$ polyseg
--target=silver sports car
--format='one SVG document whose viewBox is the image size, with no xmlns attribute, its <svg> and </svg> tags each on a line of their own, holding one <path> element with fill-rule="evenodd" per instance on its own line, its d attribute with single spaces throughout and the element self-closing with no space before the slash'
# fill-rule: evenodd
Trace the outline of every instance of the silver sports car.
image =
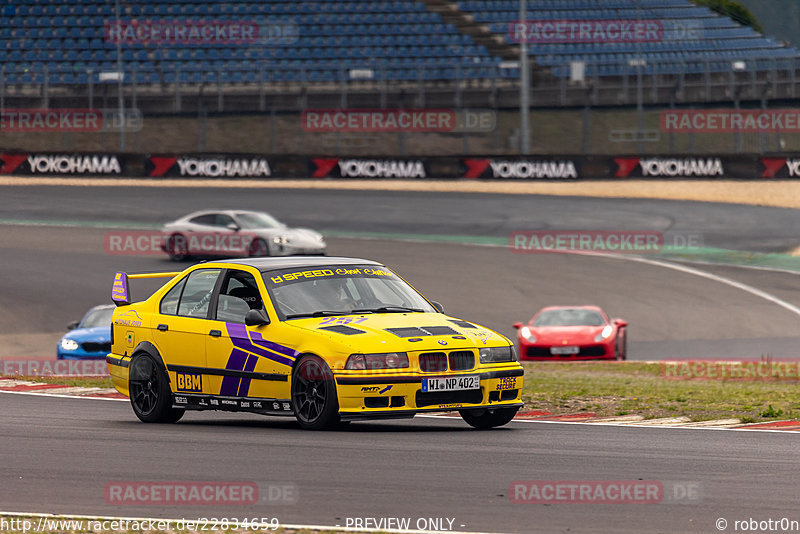
<svg viewBox="0 0 800 534">
<path fill-rule="evenodd" d="M 161 248 L 175 261 L 181 261 L 192 256 L 250 256 L 323 255 L 326 251 L 326 244 L 321 234 L 313 230 L 301 228 L 290 228 L 265 212 L 238 210 L 205 210 L 192 213 L 164 225 L 163 230 L 165 238 Z"/>
</svg>

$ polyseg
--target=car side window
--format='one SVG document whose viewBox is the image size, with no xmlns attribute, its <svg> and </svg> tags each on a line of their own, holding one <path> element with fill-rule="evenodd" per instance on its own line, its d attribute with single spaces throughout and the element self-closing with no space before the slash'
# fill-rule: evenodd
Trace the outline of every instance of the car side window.
<svg viewBox="0 0 800 534">
<path fill-rule="evenodd" d="M 201 269 L 191 272 L 186 280 L 185 286 L 179 303 L 178 312 L 178 316 L 205 318 L 207 317 L 209 305 L 215 285 L 221 271 L 221 269 Z"/>
<path fill-rule="evenodd" d="M 193 218 L 189 221 L 194 224 L 207 225 L 212 226 L 216 224 L 216 214 L 205 214 Z"/>
<path fill-rule="evenodd" d="M 168 315 L 177 315 L 178 304 L 183 288 L 186 283 L 186 277 L 185 277 L 170 289 L 161 301 L 159 310 L 161 314 Z"/>
<path fill-rule="evenodd" d="M 217 214 L 216 217 L 215 226 L 226 227 L 230 224 L 235 223 L 233 218 L 226 214 Z"/>
<path fill-rule="evenodd" d="M 217 305 L 216 320 L 243 324 L 245 316 L 250 309 L 263 309 L 263 302 L 254 276 L 245 271 L 231 270 L 222 285 Z"/>
</svg>

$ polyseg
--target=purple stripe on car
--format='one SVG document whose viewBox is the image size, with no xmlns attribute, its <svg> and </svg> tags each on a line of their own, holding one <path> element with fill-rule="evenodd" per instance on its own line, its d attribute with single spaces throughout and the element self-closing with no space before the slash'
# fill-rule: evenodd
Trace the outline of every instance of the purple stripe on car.
<svg viewBox="0 0 800 534">
<path fill-rule="evenodd" d="M 254 336 L 258 336 L 263 344 L 268 343 L 275 347 L 280 347 L 283 352 L 292 351 L 292 358 L 280 354 L 276 354 L 254 344 L 248 336 L 248 331 L 244 325 L 231 323 L 226 323 L 226 327 L 232 343 L 237 348 L 257 355 L 287 366 L 292 366 L 294 362 L 294 357 L 297 353 L 289 348 L 264 340 L 259 334 L 253 333 Z"/>
<path fill-rule="evenodd" d="M 247 396 L 249 391 L 249 387 L 252 379 L 247 378 L 243 378 L 240 383 L 238 396 Z M 244 369 L 245 371 L 252 372 L 255 368 L 258 358 L 258 357 L 254 355 L 250 355 L 247 360 Z"/>
<path fill-rule="evenodd" d="M 253 344 L 259 345 L 278 353 L 283 354 L 292 358 L 296 358 L 299 354 L 299 352 L 290 348 L 265 339 L 257 332 L 250 332 Z"/>
<path fill-rule="evenodd" d="M 237 349 L 233 349 L 229 357 L 226 367 L 227 370 L 235 370 L 239 371 L 243 370 L 248 357 L 247 353 Z M 222 381 L 220 395 L 236 395 L 240 384 L 241 379 L 239 377 L 225 376 Z"/>
</svg>

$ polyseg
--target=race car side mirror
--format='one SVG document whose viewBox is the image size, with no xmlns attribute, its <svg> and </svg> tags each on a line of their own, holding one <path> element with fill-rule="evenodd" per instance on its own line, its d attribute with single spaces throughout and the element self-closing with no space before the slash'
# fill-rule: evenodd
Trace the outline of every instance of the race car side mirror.
<svg viewBox="0 0 800 534">
<path fill-rule="evenodd" d="M 436 301 L 430 301 L 431 305 L 435 308 L 438 313 L 444 313 L 444 309 L 442 304 Z"/>
<path fill-rule="evenodd" d="M 515 322 L 512 326 L 514 327 L 512 328 L 518 329 L 522 327 L 524 325 L 520 322 Z"/>
<path fill-rule="evenodd" d="M 618 327 L 623 327 L 627 326 L 627 322 L 622 319 L 618 318 L 616 318 L 611 321 Z"/>
<path fill-rule="evenodd" d="M 245 326 L 260 326 L 269 324 L 270 320 L 263 309 L 251 309 L 246 313 L 245 318 Z"/>
<path fill-rule="evenodd" d="M 73 330 L 77 328 L 79 324 L 79 321 L 73 321 L 67 325 L 67 330 Z"/>
<path fill-rule="evenodd" d="M 233 222 L 227 224 L 227 228 L 235 232 L 240 230 L 240 226 Z"/>
</svg>

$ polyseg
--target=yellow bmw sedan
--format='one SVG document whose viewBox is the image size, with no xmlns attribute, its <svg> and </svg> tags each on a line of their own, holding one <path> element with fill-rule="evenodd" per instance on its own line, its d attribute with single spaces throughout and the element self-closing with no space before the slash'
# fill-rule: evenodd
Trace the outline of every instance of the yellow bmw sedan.
<svg viewBox="0 0 800 534">
<path fill-rule="evenodd" d="M 476 428 L 490 428 L 508 424 L 521 406 L 522 370 L 512 343 L 504 336 L 473 323 L 445 315 L 440 304 L 428 300 L 388 267 L 365 259 L 333 257 L 287 257 L 216 261 L 197 264 L 179 273 L 115 274 L 111 297 L 117 306 L 112 317 L 112 348 L 106 359 L 116 390 L 129 397 L 135 415 L 144 422 L 167 423 L 179 420 L 186 410 L 248 411 L 268 415 L 294 416 L 304 429 L 327 429 L 352 420 L 412 417 L 423 412 L 458 411 L 465 422 Z M 168 277 L 168 282 L 143 302 L 131 302 L 130 279 Z"/>
</svg>

